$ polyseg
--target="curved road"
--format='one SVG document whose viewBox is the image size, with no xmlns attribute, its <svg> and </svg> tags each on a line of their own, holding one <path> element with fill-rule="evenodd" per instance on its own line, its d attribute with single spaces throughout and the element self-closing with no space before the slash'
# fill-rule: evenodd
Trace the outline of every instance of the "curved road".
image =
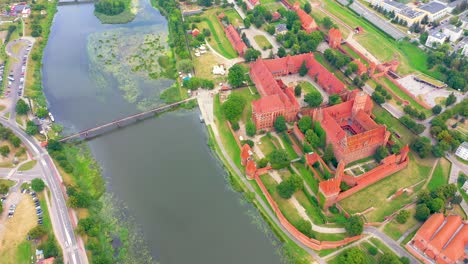
<svg viewBox="0 0 468 264">
<path fill-rule="evenodd" d="M 71 223 L 66 205 L 65 199 L 60 186 L 60 179 L 55 166 L 46 150 L 43 149 L 34 138 L 32 138 L 14 124 L 0 118 L 0 123 L 4 126 L 10 128 L 22 141 L 33 154 L 37 160 L 43 175 L 52 195 L 52 206 L 49 211 L 51 216 L 54 230 L 54 232 L 63 250 L 65 263 L 82 264 L 88 263 L 86 254 L 83 249 L 79 248 L 72 224 Z"/>
</svg>

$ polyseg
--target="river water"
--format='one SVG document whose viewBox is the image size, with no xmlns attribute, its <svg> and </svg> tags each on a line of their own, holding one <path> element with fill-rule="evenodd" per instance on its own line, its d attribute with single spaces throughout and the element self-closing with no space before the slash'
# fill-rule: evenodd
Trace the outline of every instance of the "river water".
<svg viewBox="0 0 468 264">
<path fill-rule="evenodd" d="M 265 231 L 265 224 L 251 206 L 241 203 L 241 196 L 229 189 L 224 170 L 207 145 L 207 130 L 198 120 L 198 110 L 172 112 L 99 137 L 89 142 L 92 153 L 102 167 L 108 190 L 128 208 L 128 212 L 135 220 L 135 224 L 140 228 L 147 246 L 153 257 L 162 264 L 177 263 L 245 263 L 267 264 L 281 263 L 271 233 Z M 91 127 L 138 111 L 136 102 L 130 103 L 124 99 L 126 93 L 111 85 L 117 81 L 109 75 L 106 90 L 98 86 L 92 76 L 87 46 L 89 35 L 110 30 L 123 26 L 111 25 L 101 25 L 94 16 L 92 5 L 60 6 L 54 20 L 48 44 L 45 50 L 43 64 L 44 88 L 50 109 L 59 123 L 64 125 L 67 131 L 75 131 Z M 135 21 L 124 26 L 128 30 L 155 25 L 163 34 L 166 30 L 166 20 L 146 2 L 140 2 L 140 11 Z M 171 85 L 170 79 L 151 82 L 151 88 L 159 91 Z"/>
</svg>

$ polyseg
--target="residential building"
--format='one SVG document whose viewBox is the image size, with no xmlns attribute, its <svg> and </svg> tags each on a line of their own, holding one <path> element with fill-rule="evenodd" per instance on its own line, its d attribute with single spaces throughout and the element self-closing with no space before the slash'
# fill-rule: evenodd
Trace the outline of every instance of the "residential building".
<svg viewBox="0 0 468 264">
<path fill-rule="evenodd" d="M 10 16 L 18 16 L 27 17 L 30 15 L 31 11 L 30 6 L 25 2 L 20 2 L 22 3 L 17 3 L 12 5 L 10 9 Z"/>
<path fill-rule="evenodd" d="M 287 26 L 284 24 L 278 24 L 275 29 L 275 33 L 278 35 L 283 35 L 287 33 L 288 31 Z"/>
<path fill-rule="evenodd" d="M 468 161 L 468 142 L 463 142 L 457 149 L 455 153 L 455 155 L 459 157 L 464 160 Z"/>
<path fill-rule="evenodd" d="M 424 17 L 426 14 L 426 13 L 410 7 L 407 7 L 403 9 L 396 13 L 396 16 L 400 19 L 404 21 L 406 21 L 408 27 L 409 27 L 415 23 L 419 23 Z"/>
<path fill-rule="evenodd" d="M 296 2 L 296 4 L 294 4 L 294 8 L 293 8 L 296 12 L 301 22 L 301 26 L 303 30 L 304 30 L 308 33 L 310 33 L 318 29 L 318 27 L 314 19 L 302 9 L 300 8 L 299 3 L 300 2 Z"/>
<path fill-rule="evenodd" d="M 373 104 L 370 96 L 355 89 L 349 96 L 349 100 L 340 104 L 335 105 L 324 108 L 314 109 L 312 115 L 312 119 L 319 122 L 326 132 L 326 143 L 332 145 L 335 156 L 338 161 L 343 161 L 347 163 L 374 155 L 377 148 L 381 146 L 385 146 L 390 136 L 390 132 L 386 130 L 386 126 L 378 124 L 372 119 L 371 115 Z"/>
<path fill-rule="evenodd" d="M 272 13 L 272 20 L 273 22 L 279 20 L 281 18 L 281 14 L 278 12 L 276 11 Z"/>
<path fill-rule="evenodd" d="M 468 254 L 465 252 L 468 245 L 468 221 L 463 221 L 461 217 L 457 215 L 452 215 L 445 217 L 442 213 L 437 213 L 430 216 L 426 221 L 419 229 L 412 240 L 407 247 L 411 253 L 420 259 L 427 259 L 428 258 L 439 264 L 447 264 L 464 263 L 464 260 L 468 259 Z"/>
<path fill-rule="evenodd" d="M 448 14 L 448 10 L 447 6 L 438 2 L 432 1 L 418 7 L 418 9 L 426 13 L 428 16 L 429 21 L 435 21 L 440 19 L 447 14 Z"/>
<path fill-rule="evenodd" d="M 236 51 L 240 56 L 244 56 L 245 51 L 247 50 L 247 46 L 246 45 L 241 38 L 239 34 L 232 24 L 231 24 L 226 27 L 224 27 L 224 30 L 227 37 L 230 42 Z"/>
<path fill-rule="evenodd" d="M 443 27 L 442 31 L 448 38 L 450 42 L 454 42 L 461 38 L 463 33 L 463 30 L 460 28 L 450 24 Z"/>
<path fill-rule="evenodd" d="M 447 37 L 445 34 L 439 31 L 435 31 L 430 33 L 425 44 L 428 47 L 432 47 L 436 46 L 441 45 L 446 41 Z"/>
</svg>

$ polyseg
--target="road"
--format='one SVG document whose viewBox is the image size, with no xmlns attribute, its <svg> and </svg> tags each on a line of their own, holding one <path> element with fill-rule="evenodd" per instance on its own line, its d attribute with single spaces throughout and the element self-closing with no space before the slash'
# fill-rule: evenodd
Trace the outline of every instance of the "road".
<svg viewBox="0 0 468 264">
<path fill-rule="evenodd" d="M 64 256 L 65 263 L 82 264 L 88 263 L 87 257 L 84 248 L 78 245 L 77 239 L 75 236 L 74 229 L 71 223 L 66 205 L 65 198 L 61 188 L 61 181 L 56 168 L 52 160 L 47 151 L 40 147 L 37 141 L 29 136 L 15 124 L 0 118 L 0 122 L 3 126 L 11 129 L 22 141 L 28 149 L 34 156 L 38 162 L 39 168 L 50 191 L 52 198 L 52 205 L 49 210 L 53 225 L 55 235 L 59 243 L 62 247 Z"/>
<path fill-rule="evenodd" d="M 449 178 L 449 183 L 451 183 L 457 185 L 458 175 L 459 177 L 460 172 L 468 172 L 468 165 L 466 165 L 458 161 L 454 156 L 447 154 L 446 157 L 452 164 L 450 173 Z M 468 214 L 468 206 L 467 202 L 463 199 L 460 205 L 466 214 Z"/>
</svg>

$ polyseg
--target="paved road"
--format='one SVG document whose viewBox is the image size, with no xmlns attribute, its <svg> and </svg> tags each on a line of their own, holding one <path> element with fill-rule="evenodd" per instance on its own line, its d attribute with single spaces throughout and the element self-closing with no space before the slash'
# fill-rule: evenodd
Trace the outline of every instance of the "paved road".
<svg viewBox="0 0 468 264">
<path fill-rule="evenodd" d="M 29 150 L 35 157 L 45 178 L 46 183 L 50 190 L 52 197 L 52 205 L 50 209 L 50 215 L 52 219 L 54 231 L 57 239 L 62 247 L 64 255 L 65 263 L 74 263 L 72 264 L 88 263 L 87 257 L 83 248 L 79 247 L 75 236 L 73 227 L 71 223 L 66 205 L 65 198 L 61 189 L 60 177 L 57 172 L 56 168 L 46 150 L 42 149 L 39 144 L 22 130 L 16 126 L 16 123 L 13 124 L 5 120 L 0 118 L 0 123 L 4 126 L 9 128 L 19 137 Z"/>
<path fill-rule="evenodd" d="M 364 232 L 372 235 L 377 237 L 378 238 L 383 242 L 393 251 L 399 256 L 404 256 L 409 258 L 412 264 L 413 263 L 418 264 L 419 262 L 415 257 L 410 254 L 405 250 L 396 242 L 382 232 L 377 229 L 374 227 L 364 227 Z"/>
<path fill-rule="evenodd" d="M 460 173 L 461 172 L 463 172 L 467 173 L 468 171 L 468 165 L 466 165 L 460 162 L 454 157 L 451 155 L 446 155 L 447 159 L 452 162 L 452 164 L 449 179 L 449 183 L 453 183 L 453 184 L 457 185 L 457 180 Z M 460 205 L 467 215 L 468 215 L 468 206 L 467 202 L 463 199 Z"/>
</svg>

